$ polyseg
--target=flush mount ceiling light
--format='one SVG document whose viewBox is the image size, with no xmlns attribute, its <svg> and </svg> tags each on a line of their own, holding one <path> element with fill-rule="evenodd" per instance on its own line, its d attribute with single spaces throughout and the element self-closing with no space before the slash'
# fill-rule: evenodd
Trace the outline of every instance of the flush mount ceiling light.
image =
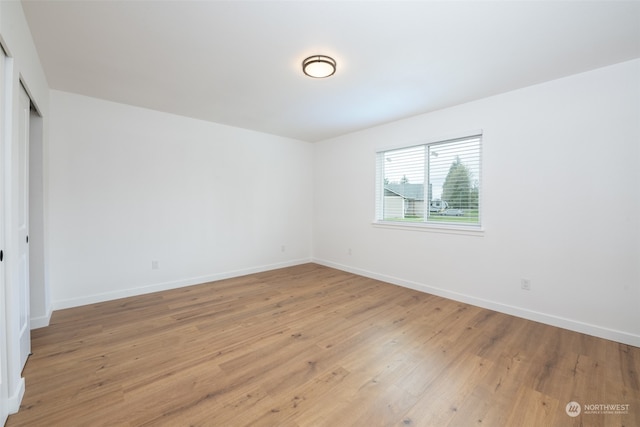
<svg viewBox="0 0 640 427">
<path fill-rule="evenodd" d="M 315 78 L 325 78 L 334 74 L 336 70 L 336 62 L 333 58 L 323 55 L 314 55 L 305 59 L 302 63 L 303 72 L 308 76 Z"/>
</svg>

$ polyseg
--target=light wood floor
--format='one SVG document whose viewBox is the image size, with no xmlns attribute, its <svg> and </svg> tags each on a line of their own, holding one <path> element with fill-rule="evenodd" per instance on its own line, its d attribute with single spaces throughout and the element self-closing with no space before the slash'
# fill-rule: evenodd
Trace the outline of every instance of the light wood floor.
<svg viewBox="0 0 640 427">
<path fill-rule="evenodd" d="M 308 264 L 239 278 L 54 312 L 50 327 L 33 331 L 33 354 L 25 367 L 26 391 L 20 411 L 8 419 L 7 426 L 491 426 L 640 426 L 640 349 L 548 326 L 312 264 Z M 627 414 L 582 414 L 571 419 L 564 409 L 570 401 L 586 404 L 629 404 Z"/>
</svg>

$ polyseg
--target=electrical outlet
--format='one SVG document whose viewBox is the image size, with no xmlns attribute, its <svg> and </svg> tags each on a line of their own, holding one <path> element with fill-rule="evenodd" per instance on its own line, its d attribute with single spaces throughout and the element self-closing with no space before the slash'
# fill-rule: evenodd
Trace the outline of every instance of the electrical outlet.
<svg viewBox="0 0 640 427">
<path fill-rule="evenodd" d="M 154 270 L 158 270 L 159 268 L 159 262 L 157 260 L 153 260 L 151 263 L 151 268 Z"/>
<path fill-rule="evenodd" d="M 522 278 L 524 279 L 521 279 L 521 289 L 523 290 L 530 291 L 531 289 L 531 280 Z"/>
<path fill-rule="evenodd" d="M 281 247 L 281 252 L 285 252 L 286 251 L 286 247 L 287 246 L 283 245 Z"/>
<path fill-rule="evenodd" d="M 348 248 L 348 255 L 352 255 L 352 249 L 350 248 Z"/>
</svg>

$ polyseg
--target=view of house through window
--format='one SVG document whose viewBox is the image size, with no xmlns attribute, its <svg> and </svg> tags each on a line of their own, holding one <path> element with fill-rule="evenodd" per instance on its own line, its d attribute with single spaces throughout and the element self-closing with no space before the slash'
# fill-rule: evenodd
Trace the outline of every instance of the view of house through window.
<svg viewBox="0 0 640 427">
<path fill-rule="evenodd" d="M 481 134 L 468 137 L 385 151 L 377 153 L 377 188 L 376 219 L 380 221 L 446 223 L 462 225 L 480 226 L 480 156 Z"/>
</svg>

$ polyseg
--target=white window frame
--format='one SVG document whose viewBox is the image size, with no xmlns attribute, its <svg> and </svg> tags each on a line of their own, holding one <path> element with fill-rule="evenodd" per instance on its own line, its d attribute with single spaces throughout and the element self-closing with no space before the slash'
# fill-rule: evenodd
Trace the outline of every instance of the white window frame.
<svg viewBox="0 0 640 427">
<path fill-rule="evenodd" d="M 483 131 L 479 130 L 449 136 L 424 140 L 410 144 L 401 145 L 390 147 L 376 151 L 376 161 L 375 210 L 375 216 L 372 224 L 376 227 L 403 230 L 408 230 L 479 236 L 484 236 L 483 215 L 483 148 L 484 144 Z M 383 220 L 384 198 L 384 154 L 391 151 L 423 146 L 428 148 L 461 140 L 479 138 L 478 171 L 479 190 L 478 201 L 478 223 L 466 223 L 439 221 L 428 221 L 429 214 L 425 212 L 425 220 L 417 222 Z M 429 161 L 428 154 L 425 154 L 425 178 L 423 182 L 425 194 L 424 209 L 428 210 L 429 203 L 428 199 L 429 189 Z"/>
</svg>

